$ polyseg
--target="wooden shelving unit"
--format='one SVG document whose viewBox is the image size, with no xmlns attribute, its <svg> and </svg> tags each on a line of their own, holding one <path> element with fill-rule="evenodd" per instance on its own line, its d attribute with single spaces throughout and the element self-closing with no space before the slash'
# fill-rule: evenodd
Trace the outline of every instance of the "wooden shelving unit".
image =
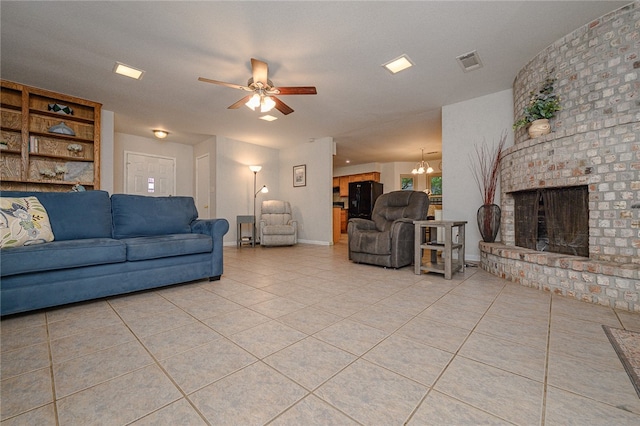
<svg viewBox="0 0 640 426">
<path fill-rule="evenodd" d="M 68 95 L 61 94 L 0 79 L 0 141 L 6 142 L 6 147 L 0 150 L 0 190 L 69 191 L 74 184 L 82 184 L 87 190 L 100 188 L 100 128 L 101 104 Z M 51 128 L 62 123 L 75 134 L 73 135 L 51 132 Z M 50 110 L 50 105 L 61 105 L 71 108 L 72 113 Z"/>
</svg>

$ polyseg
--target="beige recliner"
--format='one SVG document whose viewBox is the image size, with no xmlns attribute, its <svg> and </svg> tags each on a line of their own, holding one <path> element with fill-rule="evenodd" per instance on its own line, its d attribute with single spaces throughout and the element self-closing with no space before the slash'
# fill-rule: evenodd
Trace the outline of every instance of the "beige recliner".
<svg viewBox="0 0 640 426">
<path fill-rule="evenodd" d="M 262 202 L 259 228 L 260 244 L 263 246 L 272 246 L 295 245 L 297 242 L 297 221 L 293 220 L 291 207 L 289 202 L 277 200 L 267 200 Z"/>
</svg>

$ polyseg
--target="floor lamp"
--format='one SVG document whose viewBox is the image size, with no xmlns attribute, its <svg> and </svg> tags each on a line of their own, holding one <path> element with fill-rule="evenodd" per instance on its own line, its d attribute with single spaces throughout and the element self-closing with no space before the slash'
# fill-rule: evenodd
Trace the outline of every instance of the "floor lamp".
<svg viewBox="0 0 640 426">
<path fill-rule="evenodd" d="M 258 193 L 267 193 L 268 189 L 266 185 L 263 185 L 260 189 L 256 191 L 257 174 L 262 168 L 262 166 L 249 166 L 249 168 L 254 174 L 253 193 L 254 191 L 253 210 L 253 216 L 254 220 L 252 236 L 252 247 L 255 247 L 255 243 L 257 232 L 256 204 L 256 200 Z"/>
</svg>

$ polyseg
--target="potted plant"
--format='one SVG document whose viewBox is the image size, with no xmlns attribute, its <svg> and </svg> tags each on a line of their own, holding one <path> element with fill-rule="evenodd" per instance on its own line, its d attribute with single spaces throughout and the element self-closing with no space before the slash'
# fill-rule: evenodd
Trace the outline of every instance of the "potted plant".
<svg viewBox="0 0 640 426">
<path fill-rule="evenodd" d="M 500 171 L 500 167 L 503 156 L 504 147 L 507 139 L 507 134 L 505 129 L 497 145 L 490 149 L 485 140 L 482 145 L 475 145 L 475 157 L 469 156 L 472 162 L 470 167 L 483 199 L 483 205 L 477 210 L 477 221 L 480 233 L 484 242 L 494 242 L 497 236 L 501 220 L 501 210 L 499 206 L 494 203 Z"/>
<path fill-rule="evenodd" d="M 548 77 L 543 83 L 538 92 L 531 91 L 529 103 L 525 106 L 523 116 L 513 124 L 513 129 L 516 130 L 529 125 L 528 133 L 531 138 L 537 137 L 550 133 L 549 119 L 554 117 L 556 112 L 561 111 L 560 98 L 555 92 L 554 87 L 557 78 Z"/>
</svg>

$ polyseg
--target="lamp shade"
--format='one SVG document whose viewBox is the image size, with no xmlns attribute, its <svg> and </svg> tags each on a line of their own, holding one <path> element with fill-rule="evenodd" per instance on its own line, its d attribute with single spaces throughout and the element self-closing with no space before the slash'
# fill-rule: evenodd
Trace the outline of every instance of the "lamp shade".
<svg viewBox="0 0 640 426">
<path fill-rule="evenodd" d="M 262 167 L 263 166 L 260 166 L 250 165 L 249 168 L 252 172 L 256 173 L 261 171 Z"/>
</svg>

